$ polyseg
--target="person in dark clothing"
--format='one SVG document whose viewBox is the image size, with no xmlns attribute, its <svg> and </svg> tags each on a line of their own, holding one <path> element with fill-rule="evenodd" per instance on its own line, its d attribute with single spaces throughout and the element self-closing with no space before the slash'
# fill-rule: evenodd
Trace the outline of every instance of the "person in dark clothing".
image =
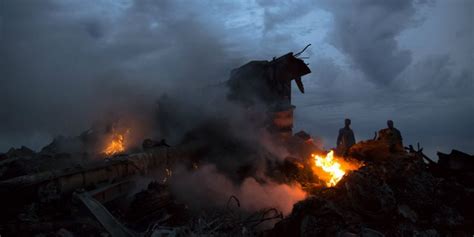
<svg viewBox="0 0 474 237">
<path fill-rule="evenodd" d="M 392 120 L 388 120 L 387 123 L 388 128 L 383 129 L 379 131 L 378 138 L 378 140 L 382 140 L 388 142 L 389 145 L 391 150 L 403 150 L 403 139 L 401 135 L 401 133 L 398 129 L 394 127 L 394 124 Z"/>
<path fill-rule="evenodd" d="M 342 155 L 346 155 L 350 147 L 355 144 L 355 137 L 353 131 L 350 127 L 351 121 L 350 119 L 345 119 L 345 127 L 340 129 L 339 132 L 337 140 L 337 146 L 336 150 L 338 154 Z"/>
</svg>

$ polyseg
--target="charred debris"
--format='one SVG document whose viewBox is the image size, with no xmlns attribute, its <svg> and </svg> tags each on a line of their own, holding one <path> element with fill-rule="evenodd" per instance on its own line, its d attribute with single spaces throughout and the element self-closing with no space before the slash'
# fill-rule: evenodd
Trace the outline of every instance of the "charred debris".
<svg viewBox="0 0 474 237">
<path fill-rule="evenodd" d="M 454 150 L 449 154 L 438 153 L 437 163 L 425 155 L 422 148 L 410 146 L 393 150 L 390 141 L 379 139 L 360 142 L 353 146 L 345 157 L 332 158 L 315 143 L 310 135 L 303 131 L 293 133 L 293 111 L 296 107 L 291 104 L 291 88 L 293 79 L 300 92 L 305 93 L 301 77 L 311 72 L 306 63 L 298 57 L 301 53 L 290 53 L 269 61 L 253 61 L 233 70 L 226 84 L 229 90 L 228 99 L 252 111 L 257 108 L 264 111 L 263 123 L 257 124 L 270 134 L 271 143 L 288 151 L 283 160 L 262 145 L 248 143 L 229 133 L 221 132 L 227 130 L 225 121 L 216 121 L 189 131 L 180 143 L 171 145 L 165 140 L 144 139 L 140 149 L 129 149 L 123 146 L 125 130 L 94 128 L 74 138 L 58 137 L 38 153 L 26 147 L 10 150 L 0 155 L 0 184 L 1 208 L 0 235 L 5 236 L 472 236 L 474 232 L 474 156 Z M 253 160 L 262 160 L 266 163 L 264 172 L 273 182 L 299 185 L 307 194 L 306 198 L 295 204 L 291 213 L 286 215 L 276 208 L 269 207 L 254 211 L 243 210 L 238 196 L 229 195 L 227 202 L 217 204 L 218 208 L 206 208 L 198 211 L 190 209 L 187 203 L 176 199 L 167 182 L 173 175 L 173 168 L 177 165 L 185 166 L 189 171 L 200 169 L 200 165 L 212 161 L 211 157 L 224 153 L 235 159 L 247 158 L 236 170 L 226 170 L 236 182 L 246 177 L 255 176 L 256 168 Z M 319 161 L 329 163 L 328 167 L 342 170 L 331 184 L 322 173 L 326 167 L 316 167 Z M 336 172 L 327 174 L 334 180 Z"/>
</svg>

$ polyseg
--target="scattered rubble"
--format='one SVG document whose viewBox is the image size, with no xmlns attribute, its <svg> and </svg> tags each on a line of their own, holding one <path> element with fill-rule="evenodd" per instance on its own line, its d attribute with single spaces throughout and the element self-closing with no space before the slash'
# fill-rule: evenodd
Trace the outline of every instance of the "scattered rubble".
<svg viewBox="0 0 474 237">
<path fill-rule="evenodd" d="M 122 185 L 123 179 L 118 179 L 108 186 L 97 183 L 92 186 L 80 186 L 69 189 L 62 180 L 63 191 L 56 186 L 47 185 L 39 190 L 36 201 L 22 202 L 22 205 L 14 205 L 15 201 L 8 199 L 8 183 L 18 179 L 3 178 L 0 187 L 5 198 L 0 233 L 21 233 L 21 235 L 32 235 L 42 233 L 54 233 L 59 236 L 92 235 L 103 235 L 111 232 L 104 228 L 100 220 L 86 213 L 83 205 L 74 198 L 68 198 L 66 190 L 76 190 L 85 189 L 110 210 L 112 215 L 133 235 L 154 236 L 193 236 L 345 236 L 468 236 L 474 232 L 474 209 L 470 208 L 474 199 L 474 190 L 465 177 L 472 177 L 473 170 L 464 165 L 472 162 L 472 156 L 454 150 L 450 155 L 440 154 L 440 163 L 426 163 L 421 151 L 409 148 L 410 152 L 390 150 L 389 145 L 376 140 L 357 143 L 349 152 L 349 156 L 365 163 L 362 167 L 345 175 L 334 187 L 326 188 L 323 182 L 313 175 L 306 165 L 304 160 L 289 157 L 271 169 L 267 175 L 282 183 L 299 182 L 311 196 L 295 205 L 291 214 L 285 219 L 277 209 L 265 209 L 253 214 L 240 210 L 240 202 L 237 197 L 231 197 L 226 207 L 198 212 L 188 209 L 185 203 L 180 203 L 175 200 L 166 185 L 157 181 L 149 183 L 148 187 L 129 198 L 128 205 L 117 201 L 114 189 L 128 187 Z M 10 150 L 2 161 L 3 169 L 10 166 L 9 160 L 38 158 L 38 154 L 26 148 Z M 153 148 L 166 153 L 160 159 L 163 165 L 172 163 L 170 157 L 186 154 L 185 148 L 159 147 Z M 12 185 L 22 190 L 28 190 L 32 180 L 23 178 L 22 186 Z M 119 157 L 105 166 L 126 164 Z M 135 162 L 130 163 L 145 172 L 147 167 Z M 146 155 L 140 156 L 134 155 L 135 159 L 145 161 Z M 464 162 L 462 166 L 452 166 L 453 162 Z M 51 180 L 51 176 L 45 176 L 44 181 L 38 181 L 41 186 L 45 180 Z M 304 137 L 303 142 L 310 139 L 302 134 L 296 137 Z M 61 177 L 61 172 L 56 172 L 57 179 Z M 84 167 L 78 167 L 80 171 L 84 173 Z M 116 177 L 126 177 L 122 175 L 112 175 Z M 270 226 L 277 221 L 274 228 Z M 69 170 L 68 175 L 75 173 Z"/>
<path fill-rule="evenodd" d="M 389 145 L 378 141 L 368 141 L 354 145 L 349 155 L 364 160 L 365 165 L 359 169 L 348 174 L 333 188 L 324 188 L 312 193 L 312 197 L 295 204 L 292 214 L 284 220 L 276 224 L 275 228 L 268 232 L 268 236 L 441 236 L 471 236 L 474 232 L 474 210 L 472 202 L 474 195 L 474 189 L 462 185 L 462 176 L 446 176 L 431 172 L 428 166 L 423 160 L 421 153 L 417 152 L 408 153 L 401 151 L 393 153 L 389 151 Z M 449 169 L 440 162 L 438 169 Z"/>
</svg>

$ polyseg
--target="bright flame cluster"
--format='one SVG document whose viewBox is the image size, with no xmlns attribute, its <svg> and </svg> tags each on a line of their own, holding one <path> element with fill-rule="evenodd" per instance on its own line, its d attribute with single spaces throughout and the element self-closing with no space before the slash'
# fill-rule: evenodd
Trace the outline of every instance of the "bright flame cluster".
<svg viewBox="0 0 474 237">
<path fill-rule="evenodd" d="M 107 156 L 111 156 L 122 152 L 125 150 L 124 139 L 124 134 L 114 133 L 111 141 L 104 150 L 104 152 Z"/>
<path fill-rule="evenodd" d="M 342 178 L 345 174 L 346 172 L 342 169 L 341 165 L 334 157 L 334 153 L 332 150 L 324 157 L 323 157 L 319 155 L 311 154 L 311 155 L 314 159 L 315 164 L 316 166 L 321 168 L 324 172 L 328 174 L 329 178 L 325 180 L 328 187 L 335 186 Z"/>
</svg>

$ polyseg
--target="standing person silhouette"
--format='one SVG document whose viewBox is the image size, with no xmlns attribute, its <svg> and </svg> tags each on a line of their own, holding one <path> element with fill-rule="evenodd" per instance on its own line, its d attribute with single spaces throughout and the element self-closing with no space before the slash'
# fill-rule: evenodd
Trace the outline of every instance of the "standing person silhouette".
<svg viewBox="0 0 474 237">
<path fill-rule="evenodd" d="M 387 142 L 390 146 L 390 150 L 393 151 L 399 150 L 403 150 L 403 139 L 401 133 L 398 129 L 394 127 L 394 124 L 392 120 L 388 120 L 387 123 L 387 128 L 380 130 L 378 136 L 378 140 L 382 140 Z"/>
<path fill-rule="evenodd" d="M 351 123 L 351 119 L 345 119 L 345 126 L 339 130 L 339 132 L 337 140 L 337 145 L 336 152 L 340 155 L 346 155 L 350 147 L 355 144 L 355 137 L 353 131 L 350 127 Z"/>
</svg>

